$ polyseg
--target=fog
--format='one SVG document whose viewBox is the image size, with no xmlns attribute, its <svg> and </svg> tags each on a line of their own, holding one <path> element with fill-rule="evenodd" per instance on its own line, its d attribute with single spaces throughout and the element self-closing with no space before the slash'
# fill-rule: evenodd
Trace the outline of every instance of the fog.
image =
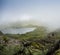
<svg viewBox="0 0 60 55">
<path fill-rule="evenodd" d="M 55 0 L 57 1 L 52 0 L 48 1 L 46 0 L 47 1 L 42 0 L 44 1 L 38 0 L 33 0 L 29 1 L 31 0 L 27 1 L 29 0 L 24 1 L 24 0 L 23 1 L 19 0 L 21 1 L 17 0 L 12 0 L 14 1 L 10 0 L 12 1 L 4 0 L 6 1 L 3 0 L 1 4 L 2 9 L 0 11 L 2 11 L 0 15 L 1 15 L 0 22 L 0 30 L 3 26 L 3 28 L 6 27 L 17 24 L 23 24 L 21 25 L 27 24 L 31 24 L 29 23 L 34 24 L 36 24 L 40 26 L 41 25 L 47 27 L 51 30 L 53 30 L 60 29 L 60 2 L 59 4 L 60 1 Z"/>
</svg>

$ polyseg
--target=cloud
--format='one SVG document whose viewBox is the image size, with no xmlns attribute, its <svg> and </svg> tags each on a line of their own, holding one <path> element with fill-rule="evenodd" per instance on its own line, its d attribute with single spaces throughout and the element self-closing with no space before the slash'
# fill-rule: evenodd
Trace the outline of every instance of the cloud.
<svg viewBox="0 0 60 55">
<path fill-rule="evenodd" d="M 31 1 L 28 1 L 29 2 L 25 1 L 25 2 L 21 1 L 20 2 L 19 1 L 17 2 L 15 1 L 15 2 L 14 1 L 12 2 L 12 0 L 11 0 L 11 2 L 6 2 L 6 4 L 4 3 L 4 9 L 3 9 L 2 18 L 0 19 L 0 24 L 3 24 L 4 25 L 4 24 L 14 23 L 14 22 L 25 22 L 30 20 L 30 22 L 34 22 L 35 21 L 36 23 L 39 23 L 41 25 L 42 24 L 50 28 L 53 28 L 53 29 L 60 28 L 60 24 L 59 23 L 60 23 L 60 3 L 59 3 L 60 1 L 58 2 L 58 1 L 40 1 L 40 2 L 36 0 L 36 1 L 34 1 L 32 2 L 32 0 Z M 13 4 L 13 2 L 15 3 Z M 11 3 L 12 2 L 12 4 Z"/>
</svg>

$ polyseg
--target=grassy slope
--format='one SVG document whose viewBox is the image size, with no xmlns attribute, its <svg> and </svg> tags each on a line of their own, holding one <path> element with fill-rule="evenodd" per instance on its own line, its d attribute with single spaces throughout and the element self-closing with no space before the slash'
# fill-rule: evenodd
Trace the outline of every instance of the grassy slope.
<svg viewBox="0 0 60 55">
<path fill-rule="evenodd" d="M 14 35 L 16 34 L 8 35 L 6 36 L 8 36 L 20 39 L 24 39 L 35 38 L 44 38 L 45 37 L 47 33 L 45 28 L 43 27 L 36 27 L 36 29 L 34 31 L 26 33 L 27 34 L 23 34 L 19 35 L 21 34 Z"/>
<path fill-rule="evenodd" d="M 16 34 L 10 35 L 12 34 L 8 35 L 2 35 L 0 36 L 0 40 L 4 41 L 6 41 L 4 40 L 8 41 L 7 46 L 3 45 L 7 43 L 4 43 L 0 44 L 0 49 L 2 48 L 3 50 L 0 50 L 0 52 L 2 53 L 0 55 L 12 55 L 20 49 L 20 44 L 18 42 L 17 46 L 15 41 L 19 42 L 17 41 L 25 39 L 23 40 L 25 40 L 29 39 L 27 40 L 32 39 L 30 40 L 37 39 L 45 39 L 47 40 L 49 38 L 46 39 L 47 34 L 46 29 L 43 27 L 38 27 L 33 31 L 25 34 L 19 35 L 20 34 L 14 35 Z M 42 53 L 42 51 L 40 50 L 32 49 L 36 51 L 32 51 L 34 55 L 41 55 Z M 47 49 L 48 48 L 49 48 L 51 44 L 49 43 L 50 44 L 46 44 L 46 46 L 41 45 L 40 43 L 40 46 L 43 46 L 43 49 L 47 48 L 46 49 L 44 52 L 46 53 Z M 55 32 L 58 33 L 54 36 L 56 37 L 51 37 L 51 39 L 55 39 L 55 40 L 60 38 L 59 32 Z M 56 51 L 56 55 L 60 54 L 60 53 L 59 49 L 58 51 Z M 37 43 L 33 43 L 34 47 L 36 44 Z M 12 43 L 9 42 L 10 40 L 11 42 Z M 3 48 L 1 47 L 5 47 Z M 13 40 L 13 41 L 12 42 L 12 40 Z M 0 42 L 1 42 L 2 41 L 0 41 Z M 26 51 L 27 51 L 27 50 L 26 49 Z M 58 52 L 59 51 L 59 54 Z"/>
</svg>

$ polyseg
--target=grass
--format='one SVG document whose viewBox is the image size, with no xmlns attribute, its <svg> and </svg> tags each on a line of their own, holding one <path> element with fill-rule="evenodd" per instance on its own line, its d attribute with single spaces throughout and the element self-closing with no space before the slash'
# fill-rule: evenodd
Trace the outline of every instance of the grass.
<svg viewBox="0 0 60 55">
<path fill-rule="evenodd" d="M 24 51 L 26 53 L 26 55 L 29 55 L 29 52 L 30 54 L 32 53 L 33 55 L 45 55 L 50 47 L 51 48 L 51 46 L 53 46 L 56 40 L 58 40 L 59 39 L 60 40 L 60 33 L 58 32 L 55 33 L 56 35 L 55 35 L 49 38 L 48 36 L 50 35 L 50 33 L 47 33 L 47 31 L 45 27 L 36 27 L 36 29 L 33 31 L 32 32 L 29 32 L 25 34 L 7 34 L 5 35 L 3 34 L 0 36 L 0 41 L 1 43 L 0 43 L 0 55 L 13 55 L 24 48 Z M 40 41 L 40 40 L 45 40 L 46 41 L 47 40 L 49 43 L 46 43 L 46 42 L 38 42 L 38 41 L 33 42 L 33 40 L 39 40 Z M 28 46 L 28 47 L 25 46 L 26 45 L 26 43 L 29 43 L 29 41 L 31 41 L 31 45 Z M 55 53 L 56 55 L 60 54 L 60 50 L 57 50 Z M 21 40 L 24 44 L 21 43 Z M 16 44 L 16 41 L 18 44 Z M 52 41 L 54 41 L 54 43 Z M 52 43 L 50 43 L 51 41 Z M 43 43 L 45 43 L 45 45 Z M 30 53 L 30 52 L 32 52 Z M 50 42 L 49 42 L 50 41 Z M 23 55 L 23 54 L 22 55 Z"/>
</svg>

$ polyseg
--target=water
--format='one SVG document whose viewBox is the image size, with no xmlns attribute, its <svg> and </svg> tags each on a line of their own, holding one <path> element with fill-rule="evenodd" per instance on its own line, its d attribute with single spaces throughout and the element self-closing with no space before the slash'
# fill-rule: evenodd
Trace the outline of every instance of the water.
<svg viewBox="0 0 60 55">
<path fill-rule="evenodd" d="M 34 28 L 21 28 L 15 29 L 9 28 L 11 29 L 5 29 L 1 31 L 5 34 L 24 34 L 28 32 L 34 31 L 36 29 Z"/>
</svg>

